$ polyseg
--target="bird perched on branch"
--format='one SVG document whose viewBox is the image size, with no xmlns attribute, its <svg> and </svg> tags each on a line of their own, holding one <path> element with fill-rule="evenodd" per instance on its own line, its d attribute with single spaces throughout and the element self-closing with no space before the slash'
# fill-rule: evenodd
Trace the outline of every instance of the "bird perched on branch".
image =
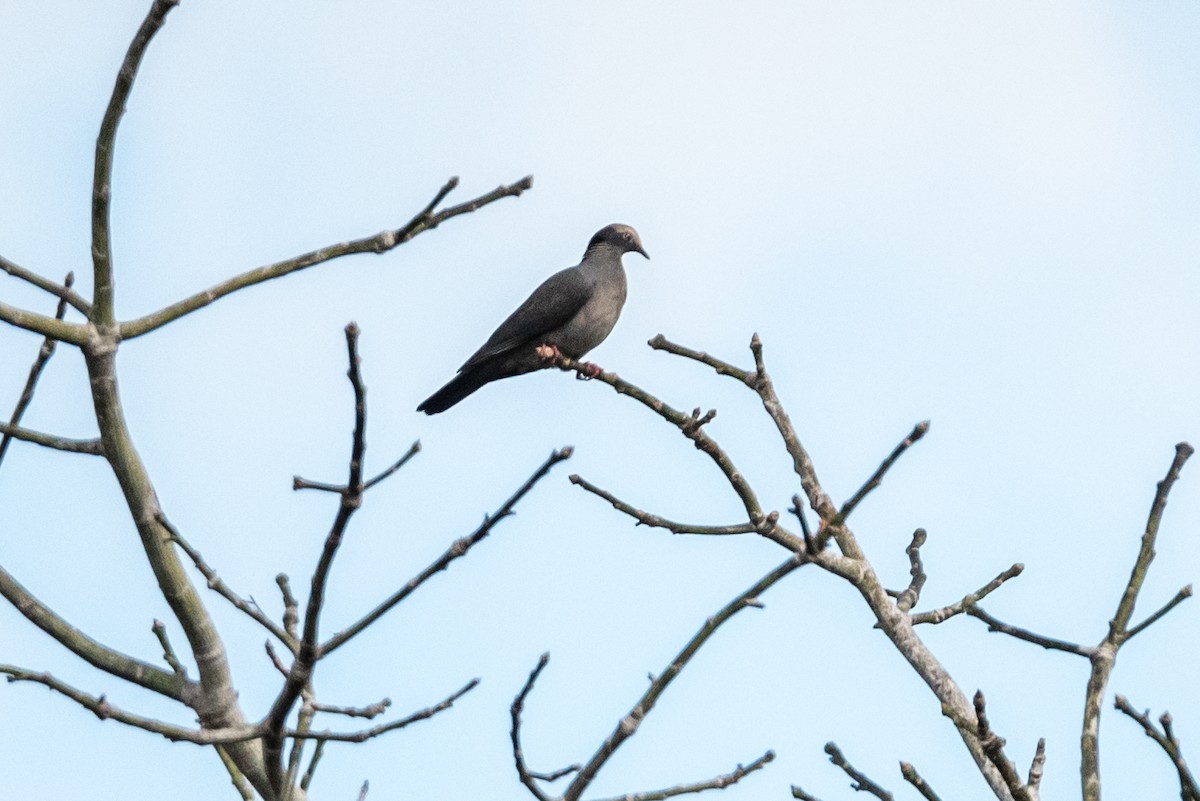
<svg viewBox="0 0 1200 801">
<path fill-rule="evenodd" d="M 521 306 L 500 325 L 483 346 L 462 365 L 456 377 L 420 404 L 416 410 L 432 415 L 446 410 L 489 382 L 550 367 L 555 353 L 578 359 L 602 342 L 613 329 L 626 299 L 627 283 L 621 260 L 623 254 L 633 251 L 649 258 L 636 231 L 628 225 L 611 224 L 597 232 L 591 239 L 580 264 L 554 274 L 538 287 Z"/>
</svg>

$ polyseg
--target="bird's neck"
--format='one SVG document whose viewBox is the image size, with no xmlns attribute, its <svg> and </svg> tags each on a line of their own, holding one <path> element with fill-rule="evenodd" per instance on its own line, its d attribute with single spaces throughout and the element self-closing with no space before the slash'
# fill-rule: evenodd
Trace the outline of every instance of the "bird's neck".
<svg viewBox="0 0 1200 801">
<path fill-rule="evenodd" d="M 599 243 L 587 249 L 584 255 L 584 259 L 599 259 L 615 261 L 619 264 L 623 253 L 619 248 L 607 243 Z"/>
</svg>

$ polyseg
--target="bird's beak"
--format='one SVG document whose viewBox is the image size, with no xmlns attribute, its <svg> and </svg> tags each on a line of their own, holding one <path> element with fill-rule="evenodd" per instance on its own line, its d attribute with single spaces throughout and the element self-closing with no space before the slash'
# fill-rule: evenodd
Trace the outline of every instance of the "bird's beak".
<svg viewBox="0 0 1200 801">
<path fill-rule="evenodd" d="M 639 243 L 637 247 L 633 249 L 640 254 L 649 261 L 650 257 L 643 247 Z"/>
</svg>

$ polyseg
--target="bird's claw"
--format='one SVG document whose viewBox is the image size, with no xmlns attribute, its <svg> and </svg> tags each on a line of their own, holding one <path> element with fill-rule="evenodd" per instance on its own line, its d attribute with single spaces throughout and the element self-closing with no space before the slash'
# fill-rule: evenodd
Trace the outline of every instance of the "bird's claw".
<svg viewBox="0 0 1200 801">
<path fill-rule="evenodd" d="M 535 353 L 542 362 L 549 364 L 553 363 L 563 355 L 556 345 L 548 344 L 541 344 L 535 348 Z"/>
</svg>

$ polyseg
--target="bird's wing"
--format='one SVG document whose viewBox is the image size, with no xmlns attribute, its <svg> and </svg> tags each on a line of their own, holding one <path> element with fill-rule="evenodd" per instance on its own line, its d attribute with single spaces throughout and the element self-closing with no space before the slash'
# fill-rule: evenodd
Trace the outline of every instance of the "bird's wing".
<svg viewBox="0 0 1200 801">
<path fill-rule="evenodd" d="M 592 285 L 577 268 L 568 268 L 553 275 L 544 282 L 500 325 L 483 346 L 463 364 L 461 371 L 527 343 L 537 343 L 540 337 L 564 325 L 587 303 L 592 293 Z"/>
</svg>

